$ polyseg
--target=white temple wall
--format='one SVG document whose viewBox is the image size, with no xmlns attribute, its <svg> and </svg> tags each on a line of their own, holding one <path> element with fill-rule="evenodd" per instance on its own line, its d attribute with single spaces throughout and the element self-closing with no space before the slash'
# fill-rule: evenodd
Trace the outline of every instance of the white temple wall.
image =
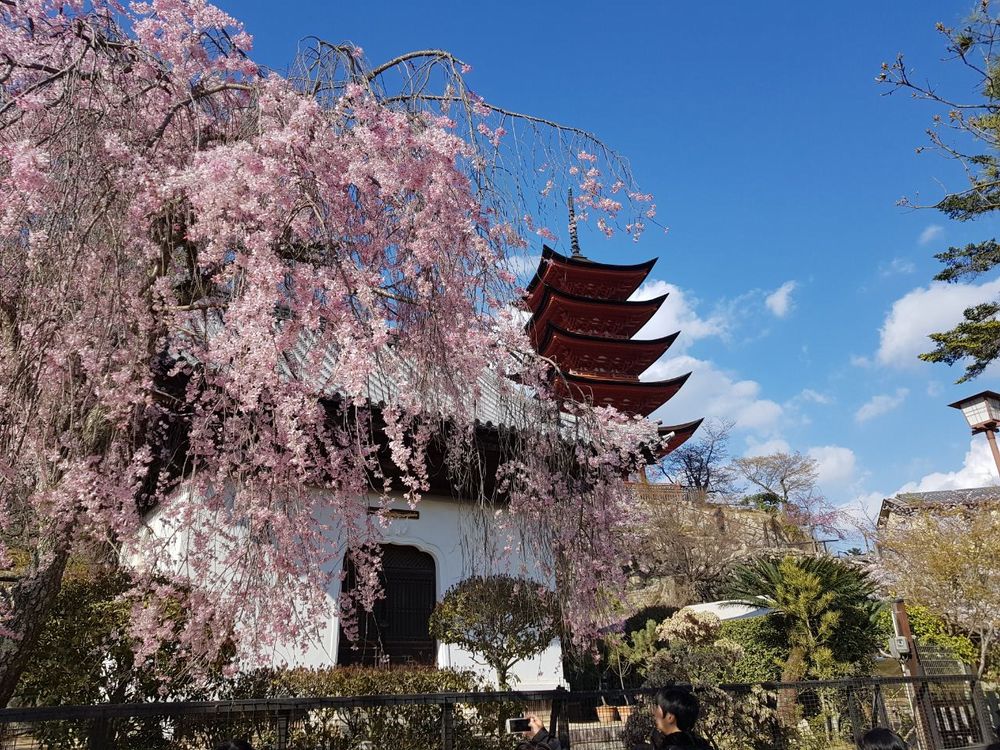
<svg viewBox="0 0 1000 750">
<path fill-rule="evenodd" d="M 384 533 L 384 543 L 410 545 L 430 555 L 435 561 L 436 599 L 440 601 L 448 589 L 471 574 L 507 573 L 553 584 L 538 568 L 515 548 L 503 555 L 500 569 L 485 570 L 481 552 L 485 544 L 480 510 L 474 506 L 449 498 L 425 496 L 416 507 L 419 517 L 393 519 Z M 274 662 L 293 666 L 328 667 L 336 664 L 340 635 L 336 607 L 340 584 L 337 579 L 328 593 L 329 619 L 320 629 L 319 636 L 303 651 L 292 643 L 275 649 Z M 546 650 L 532 659 L 520 662 L 512 670 L 512 685 L 515 689 L 542 690 L 566 685 L 563 675 L 561 645 L 555 640 Z M 481 674 L 491 685 L 496 683 L 495 673 L 476 659 L 473 654 L 453 644 L 437 643 L 437 667 L 468 670 Z M 155 514 L 148 521 L 153 534 L 163 530 Z M 178 554 L 186 540 L 178 534 L 171 545 Z M 490 534 L 495 549 L 502 549 L 508 542 Z M 392 504 L 393 509 L 409 510 L 409 506 L 401 500 Z M 338 571 L 343 567 L 342 555 L 335 566 Z M 372 498 L 371 505 L 375 505 L 378 499 Z"/>
</svg>

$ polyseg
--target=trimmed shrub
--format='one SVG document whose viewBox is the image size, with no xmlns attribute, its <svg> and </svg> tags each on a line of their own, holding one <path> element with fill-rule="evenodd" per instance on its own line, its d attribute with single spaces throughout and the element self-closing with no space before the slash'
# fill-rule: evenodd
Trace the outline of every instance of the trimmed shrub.
<svg viewBox="0 0 1000 750">
<path fill-rule="evenodd" d="M 776 681 L 780 679 L 782 666 L 788 658 L 789 650 L 787 641 L 778 625 L 769 617 L 758 617 L 739 620 L 734 620 L 723 622 L 720 629 L 720 637 L 738 644 L 742 651 L 741 655 L 731 666 L 731 680 L 737 682 L 759 682 Z"/>
<path fill-rule="evenodd" d="M 429 622 L 431 636 L 442 642 L 456 644 L 480 656 L 484 662 L 496 671 L 498 684 L 502 690 L 510 687 L 511 671 L 516 664 L 539 654 L 559 635 L 559 608 L 555 593 L 536 582 L 506 575 L 474 576 L 464 579 L 449 589 L 433 611 Z"/>
<path fill-rule="evenodd" d="M 295 698 L 461 692 L 477 692 L 489 688 L 476 673 L 423 667 L 412 668 L 396 667 L 390 668 L 333 667 L 322 669 L 262 670 L 241 675 L 222 686 L 220 697 L 229 700 L 245 698 Z M 320 747 L 330 750 L 352 750 L 367 740 L 375 748 L 424 750 L 440 743 L 442 708 L 435 703 L 358 708 L 314 710 L 293 718 L 287 747 L 291 750 L 309 750 Z M 495 749 L 510 747 L 510 741 L 497 732 L 501 707 L 495 704 L 477 704 L 476 708 L 455 706 L 453 727 L 454 747 L 458 750 Z M 231 722 L 220 727 L 209 720 L 197 726 L 188 723 L 183 734 L 181 747 L 205 747 L 234 735 L 247 738 L 254 747 L 267 747 L 275 743 L 274 726 L 270 718 L 258 722 L 249 717 L 236 726 Z M 517 709 L 508 706 L 507 714 Z"/>
</svg>

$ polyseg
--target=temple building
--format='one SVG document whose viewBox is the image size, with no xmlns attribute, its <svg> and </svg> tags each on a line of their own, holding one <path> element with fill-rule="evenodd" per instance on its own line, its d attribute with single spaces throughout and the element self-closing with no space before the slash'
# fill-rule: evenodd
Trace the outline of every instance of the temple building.
<svg viewBox="0 0 1000 750">
<path fill-rule="evenodd" d="M 639 301 L 629 299 L 641 285 L 655 264 L 655 259 L 630 266 L 595 262 L 581 254 L 572 199 L 569 195 L 571 255 L 565 256 L 544 245 L 539 267 L 526 290 L 525 303 L 531 315 L 526 327 L 536 351 L 556 364 L 560 371 L 554 374 L 554 390 L 562 397 L 601 406 L 611 406 L 625 413 L 647 417 L 677 393 L 691 374 L 661 381 L 642 381 L 639 376 L 666 352 L 680 333 L 674 332 L 661 338 L 642 340 L 633 338 L 663 305 L 667 295 Z M 660 434 L 668 438 L 664 455 L 680 446 L 698 429 L 701 419 L 689 423 L 660 427 Z"/>
<path fill-rule="evenodd" d="M 459 486 L 447 475 L 445 456 L 430 456 L 429 489 L 415 508 L 396 496 L 388 512 L 393 521 L 384 531 L 382 578 L 384 597 L 359 623 L 360 639 L 348 641 L 337 615 L 341 588 L 356 586 L 357 573 L 343 552 L 331 556 L 330 571 L 344 574 L 328 591 L 329 619 L 305 651 L 277 644 L 275 662 L 322 668 L 337 664 L 424 664 L 478 671 L 489 679 L 493 676 L 473 655 L 453 644 L 436 642 L 429 634 L 429 619 L 435 605 L 451 587 L 473 574 L 489 574 L 469 553 L 475 547 L 506 544 L 483 519 L 484 507 L 481 498 Z M 627 265 L 597 263 L 581 255 L 570 204 L 571 255 L 565 256 L 545 246 L 538 269 L 526 290 L 527 331 L 536 351 L 556 364 L 551 377 L 556 394 L 566 399 L 613 407 L 627 414 L 649 416 L 679 391 L 689 375 L 662 381 L 642 381 L 639 376 L 664 354 L 679 334 L 648 340 L 633 338 L 663 304 L 666 296 L 640 301 L 630 299 L 646 278 L 656 261 Z M 483 457 L 480 480 L 484 486 L 494 482 L 499 456 L 497 432 L 532 428 L 522 420 L 532 410 L 505 401 L 490 383 L 480 383 L 475 407 Z M 510 676 L 519 689 L 549 689 L 565 684 L 560 643 L 555 641 L 538 656 L 515 665 Z M 509 556 L 510 569 L 549 586 L 555 585 L 528 554 L 518 548 Z M 679 446 L 694 433 L 701 421 L 659 427 L 665 442 L 661 456 Z M 392 383 L 373 383 L 369 399 L 375 407 Z M 369 497 L 368 514 L 383 513 L 378 492 Z M 311 357 L 307 343 L 292 355 L 305 358 Z M 151 527 L 157 525 L 155 509 L 150 518 Z M 523 399 L 534 400 L 525 389 Z"/>
<path fill-rule="evenodd" d="M 659 381 L 643 381 L 639 376 L 666 352 L 679 333 L 648 340 L 633 338 L 665 302 L 666 295 L 640 302 L 630 299 L 652 270 L 656 259 L 632 265 L 609 264 L 592 261 L 581 254 L 570 197 L 571 254 L 567 257 L 545 246 L 536 272 L 526 289 L 524 304 L 530 315 L 525 328 L 536 351 L 554 363 L 553 386 L 557 394 L 567 399 L 615 408 L 629 414 L 648 417 L 678 392 L 690 375 Z M 483 672 L 488 679 L 492 676 L 473 656 L 453 644 L 436 643 L 428 636 L 428 621 L 434 606 L 449 588 L 471 573 L 461 541 L 478 509 L 478 503 L 455 496 L 455 488 L 441 485 L 426 495 L 414 511 L 399 501 L 399 516 L 387 530 L 387 543 L 383 545 L 385 597 L 372 614 L 363 618 L 361 642 L 349 643 L 335 621 L 331 623 L 326 647 L 309 653 L 304 662 L 311 666 L 366 663 L 424 663 Z M 513 678 L 519 689 L 549 689 L 564 684 L 561 647 L 557 640 L 537 657 L 514 666 Z M 658 428 L 666 441 L 660 457 L 677 448 L 694 434 L 702 420 Z M 484 414 L 482 423 L 504 424 L 503 414 Z M 351 586 L 355 572 L 348 565 L 345 585 Z"/>
</svg>

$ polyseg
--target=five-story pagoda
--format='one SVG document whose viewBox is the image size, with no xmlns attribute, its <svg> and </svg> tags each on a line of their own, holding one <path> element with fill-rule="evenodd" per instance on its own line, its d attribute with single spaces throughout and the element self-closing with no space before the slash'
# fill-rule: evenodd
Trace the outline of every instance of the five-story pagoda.
<svg viewBox="0 0 1000 750">
<path fill-rule="evenodd" d="M 660 381 L 642 381 L 639 376 L 664 354 L 680 332 L 654 339 L 634 339 L 635 335 L 654 315 L 666 299 L 667 294 L 647 300 L 629 300 L 655 265 L 656 258 L 633 266 L 594 262 L 581 254 L 578 240 L 572 194 L 569 198 L 571 255 L 567 257 L 544 245 L 537 273 L 526 288 L 525 302 L 531 314 L 527 330 L 538 353 L 554 362 L 560 370 L 553 384 L 557 394 L 565 398 L 600 405 L 612 406 L 625 413 L 648 416 L 676 394 L 691 374 Z M 701 419 L 684 424 L 660 427 L 660 434 L 669 436 L 664 454 L 674 450 L 691 437 L 701 423 Z"/>
</svg>

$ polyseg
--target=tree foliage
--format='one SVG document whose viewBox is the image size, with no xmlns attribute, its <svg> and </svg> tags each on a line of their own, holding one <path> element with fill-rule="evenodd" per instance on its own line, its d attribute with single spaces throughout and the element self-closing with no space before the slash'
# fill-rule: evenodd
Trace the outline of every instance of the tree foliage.
<svg viewBox="0 0 1000 750">
<path fill-rule="evenodd" d="M 839 535 L 838 514 L 830 508 L 818 486 L 818 462 L 813 458 L 797 452 L 779 452 L 771 454 L 738 458 L 732 462 L 737 473 L 754 492 L 746 498 L 749 505 L 764 509 L 776 508 L 791 525 L 807 531 L 810 537 L 817 531 Z"/>
<path fill-rule="evenodd" d="M 183 628 L 188 616 L 178 602 L 168 603 L 172 626 L 150 660 L 137 660 L 135 645 L 130 636 L 131 605 L 126 598 L 131 590 L 130 578 L 124 571 L 72 561 L 55 602 L 45 618 L 39 639 L 29 653 L 28 664 L 17 686 L 16 699 L 20 705 L 41 706 L 140 703 L 165 700 L 210 700 L 216 697 L 214 690 L 224 683 L 225 656 L 207 672 L 197 668 L 178 646 L 177 633 Z M 144 720 L 105 723 L 43 722 L 32 730 L 45 747 L 77 747 L 86 742 L 124 748 L 168 748 L 173 746 L 159 718 Z"/>
<path fill-rule="evenodd" d="M 880 644 L 876 618 L 880 607 L 875 598 L 875 586 L 868 574 L 833 558 L 821 557 L 788 556 L 781 558 L 761 558 L 736 567 L 725 593 L 748 605 L 770 609 L 789 646 L 789 652 L 782 669 L 782 680 L 796 680 L 806 678 L 822 679 L 862 672 L 868 667 Z"/>
<path fill-rule="evenodd" d="M 348 548 L 364 575 L 340 606 L 350 633 L 350 612 L 377 597 L 378 548 L 389 516 L 372 523 L 361 495 L 384 507 L 397 492 L 415 505 L 428 489 L 429 446 L 443 442 L 452 484 L 463 492 L 477 489 L 480 401 L 496 403 L 512 427 L 501 434 L 496 489 L 475 494 L 490 520 L 499 493 L 506 502 L 491 529 L 524 540 L 526 553 L 560 581 L 566 615 L 580 638 L 594 633 L 604 603 L 624 587 L 620 561 L 631 500 L 624 478 L 642 468 L 641 448 L 657 441 L 652 424 L 580 404 L 570 430 L 550 389 L 549 366 L 534 355 L 511 304 L 520 294 L 507 265 L 533 232 L 553 236 L 531 214 L 568 184 L 602 230 L 639 233 L 656 211 L 631 183 L 626 164 L 587 133 L 492 105 L 467 88 L 467 64 L 442 50 L 415 51 L 374 66 L 355 47 L 318 42 L 303 53 L 290 80 L 260 69 L 250 58 L 251 38 L 237 21 L 204 1 L 164 0 L 133 4 L 0 1 L 0 543 L 35 551 L 0 613 L 0 703 L 5 702 L 57 591 L 70 550 L 96 543 L 136 561 L 133 628 L 140 659 L 151 657 L 168 613 L 156 605 L 182 597 L 193 621 L 180 635 L 183 646 L 211 661 L 234 637 L 244 659 L 265 658 L 277 641 L 310 641 L 329 616 L 337 550 Z"/>
<path fill-rule="evenodd" d="M 782 744 L 783 733 L 770 695 L 756 687 L 747 693 L 733 694 L 719 688 L 718 683 L 733 680 L 736 674 L 734 668 L 742 656 L 742 647 L 724 637 L 720 620 L 714 615 L 683 609 L 660 624 L 657 633 L 662 647 L 646 664 L 644 687 L 658 688 L 679 683 L 691 684 L 700 699 L 702 714 L 694 731 L 708 738 L 721 750 L 762 750 Z M 628 748 L 636 746 L 648 739 L 653 729 L 650 707 L 644 701 L 629 717 L 622 734 Z"/>
<path fill-rule="evenodd" d="M 973 100 L 954 96 L 920 80 L 915 80 L 901 54 L 892 64 L 884 63 L 878 79 L 895 91 L 902 90 L 937 106 L 940 111 L 933 116 L 933 126 L 927 131 L 931 148 L 958 162 L 965 171 L 969 186 L 945 195 L 933 206 L 954 220 L 967 221 L 992 215 L 1000 206 L 1000 72 L 999 42 L 1000 18 L 991 11 L 989 0 L 980 0 L 974 13 L 958 28 L 938 23 L 937 29 L 944 38 L 948 58 L 963 66 L 969 77 L 970 88 L 979 94 Z M 933 350 L 920 355 L 921 360 L 950 364 L 969 360 L 959 383 L 975 378 L 1000 355 L 1000 304 L 991 301 L 964 310 L 964 319 L 950 330 L 929 335 L 936 346 Z M 958 247 L 952 247 L 934 256 L 946 266 L 934 280 L 952 282 L 974 278 L 995 268 L 1000 261 L 1000 249 L 995 238 Z"/>
<path fill-rule="evenodd" d="M 480 656 L 486 664 L 496 671 L 499 688 L 510 688 L 511 670 L 518 662 L 540 654 L 559 634 L 559 618 L 558 603 L 554 593 L 537 582 L 506 575 L 470 577 L 453 586 L 436 606 L 430 620 L 430 634 L 440 641 L 456 644 Z"/>
<path fill-rule="evenodd" d="M 705 493 L 715 495 L 727 495 L 733 489 L 734 473 L 729 463 L 728 443 L 735 423 L 731 420 L 717 419 L 708 419 L 700 426 L 696 440 L 690 440 L 669 454 L 661 465 L 663 473 L 674 482 Z"/>
<path fill-rule="evenodd" d="M 18 701 L 30 705 L 43 705 L 147 702 L 168 695 L 175 699 L 203 699 L 207 697 L 182 656 L 178 654 L 176 638 L 168 637 L 150 663 L 137 665 L 133 645 L 129 636 L 131 611 L 130 603 L 124 597 L 132 590 L 129 578 L 125 572 L 74 566 L 69 573 L 45 622 L 38 642 L 31 653 L 29 665 L 18 684 Z M 185 615 L 176 602 L 172 609 L 176 631 L 182 627 Z"/>
<path fill-rule="evenodd" d="M 789 654 L 788 640 L 778 618 L 764 616 L 724 621 L 721 626 L 720 636 L 739 645 L 742 652 L 741 657 L 734 663 L 732 677 L 735 682 L 761 682 L 778 681 Z"/>
<path fill-rule="evenodd" d="M 878 538 L 879 564 L 888 585 L 895 593 L 943 618 L 952 627 L 973 637 L 979 647 L 975 666 L 980 676 L 988 670 L 991 650 L 1000 638 L 1000 545 L 1000 509 L 990 506 L 964 508 L 916 510 L 882 531 Z"/>
<path fill-rule="evenodd" d="M 626 679 L 631 673 L 644 674 L 649 662 L 659 649 L 658 621 L 649 619 L 642 628 L 626 632 L 617 632 L 605 637 L 603 643 L 607 651 L 607 659 L 610 668 L 618 677 L 620 687 L 624 690 L 626 686 Z"/>
</svg>

